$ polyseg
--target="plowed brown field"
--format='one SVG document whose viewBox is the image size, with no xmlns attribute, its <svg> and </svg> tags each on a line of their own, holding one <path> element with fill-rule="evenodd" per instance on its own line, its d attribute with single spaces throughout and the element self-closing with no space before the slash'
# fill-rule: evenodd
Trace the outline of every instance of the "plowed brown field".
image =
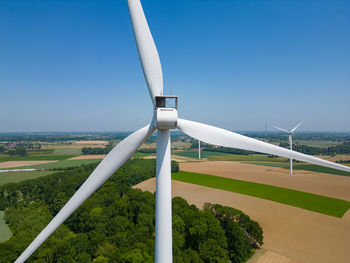
<svg viewBox="0 0 350 263">
<path fill-rule="evenodd" d="M 205 162 L 194 162 L 180 163 L 180 170 L 185 171 L 201 173 L 242 180 L 277 186 L 327 196 L 350 201 L 350 177 L 319 173 L 309 171 L 295 170 L 293 175 L 288 174 L 290 170 L 276 167 L 271 167 L 228 161 L 209 161 Z"/>
</svg>

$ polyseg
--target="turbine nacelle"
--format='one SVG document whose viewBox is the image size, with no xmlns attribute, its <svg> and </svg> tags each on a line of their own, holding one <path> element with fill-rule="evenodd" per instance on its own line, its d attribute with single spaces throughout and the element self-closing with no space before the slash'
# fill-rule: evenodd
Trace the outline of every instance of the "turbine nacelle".
<svg viewBox="0 0 350 263">
<path fill-rule="evenodd" d="M 178 97 L 176 96 L 155 96 L 155 111 L 154 115 L 155 125 L 158 129 L 175 129 L 177 126 L 178 116 L 177 109 L 178 101 Z"/>
</svg>

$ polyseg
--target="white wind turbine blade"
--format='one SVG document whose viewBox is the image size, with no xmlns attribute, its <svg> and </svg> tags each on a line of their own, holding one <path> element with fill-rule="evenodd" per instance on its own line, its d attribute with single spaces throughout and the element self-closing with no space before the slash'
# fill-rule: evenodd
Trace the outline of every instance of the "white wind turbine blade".
<svg viewBox="0 0 350 263">
<path fill-rule="evenodd" d="M 27 260 L 30 256 L 73 212 L 88 198 L 118 169 L 122 166 L 141 145 L 153 132 L 156 129 L 148 125 L 143 128 L 135 132 L 119 143 L 101 162 L 77 191 L 59 212 L 34 240 L 15 262 L 17 263 L 21 263 Z"/>
<path fill-rule="evenodd" d="M 301 122 L 292 129 L 291 131 L 292 133 L 305 121 L 303 121 Z"/>
<path fill-rule="evenodd" d="M 283 131 L 287 133 L 291 133 L 289 131 L 282 128 L 280 128 L 276 126 L 272 125 L 273 128 Z"/>
<path fill-rule="evenodd" d="M 158 53 L 152 36 L 149 28 L 141 5 L 140 0 L 128 0 L 129 11 L 136 41 L 138 51 L 144 74 L 153 103 L 154 103 L 154 97 L 163 95 L 163 81 L 161 65 Z"/>
<path fill-rule="evenodd" d="M 345 166 L 311 156 L 273 145 L 232 132 L 219 128 L 195 122 L 178 118 L 177 128 L 186 134 L 196 139 L 212 144 L 226 147 L 235 148 L 257 152 L 280 156 L 314 164 L 327 167 L 350 172 L 350 167 Z"/>
</svg>

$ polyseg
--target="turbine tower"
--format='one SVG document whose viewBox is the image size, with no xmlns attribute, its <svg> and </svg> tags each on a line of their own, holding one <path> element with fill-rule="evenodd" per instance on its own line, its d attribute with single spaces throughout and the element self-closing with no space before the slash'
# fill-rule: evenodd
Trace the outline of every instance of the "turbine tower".
<svg viewBox="0 0 350 263">
<path fill-rule="evenodd" d="M 198 144 L 198 159 L 201 159 L 201 143 L 199 139 Z"/>
<path fill-rule="evenodd" d="M 294 133 L 294 131 L 304 122 L 302 121 L 291 130 L 289 131 L 282 128 L 280 128 L 276 126 L 271 126 L 273 127 L 284 132 L 288 133 L 290 148 L 291 151 L 292 149 L 292 137 Z M 290 173 L 292 176 L 293 172 L 293 160 L 294 159 L 290 158 Z"/>
<path fill-rule="evenodd" d="M 207 143 L 222 146 L 281 156 L 350 172 L 350 167 L 344 166 L 273 145 L 226 130 L 196 122 L 178 118 L 177 107 L 177 96 L 163 96 L 163 83 L 161 66 L 157 51 L 141 5 L 140 0 L 128 0 L 129 10 L 139 55 L 146 81 L 153 104 L 153 118 L 150 124 L 131 134 L 117 145 L 100 163 L 93 172 L 47 226 L 41 232 L 15 262 L 21 263 L 28 259 L 33 252 L 90 196 L 116 171 L 121 167 L 153 132 L 157 130 L 156 190 L 155 239 L 155 263 L 172 263 L 172 219 L 171 196 L 171 174 L 170 129 L 177 128 L 194 139 Z"/>
</svg>

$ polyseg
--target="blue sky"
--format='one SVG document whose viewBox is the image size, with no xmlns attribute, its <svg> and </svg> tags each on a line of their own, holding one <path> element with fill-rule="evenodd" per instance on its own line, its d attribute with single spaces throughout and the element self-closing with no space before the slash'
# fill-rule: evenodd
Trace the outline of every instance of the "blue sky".
<svg viewBox="0 0 350 263">
<path fill-rule="evenodd" d="M 143 0 L 142 4 L 158 49 L 163 69 L 164 94 L 179 95 L 179 115 L 184 118 L 202 122 L 233 130 L 264 130 L 265 120 L 270 131 L 272 124 L 291 129 L 301 120 L 305 121 L 299 130 L 318 131 L 350 131 L 350 1 L 275 1 L 187 0 L 167 1 Z M 126 1 L 122 0 L 108 1 L 33 1 L 1 0 L 0 8 L 0 132 L 21 131 L 121 131 L 138 129 L 152 118 L 152 107 L 138 58 Z"/>
</svg>

